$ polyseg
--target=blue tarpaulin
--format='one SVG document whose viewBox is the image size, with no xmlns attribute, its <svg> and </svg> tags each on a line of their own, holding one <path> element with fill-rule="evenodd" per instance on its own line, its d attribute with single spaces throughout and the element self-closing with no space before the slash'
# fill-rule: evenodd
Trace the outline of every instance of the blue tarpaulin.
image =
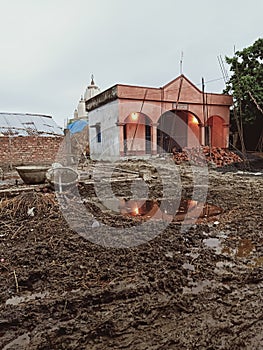
<svg viewBox="0 0 263 350">
<path fill-rule="evenodd" d="M 82 131 L 88 124 L 89 123 L 85 120 L 77 120 L 73 122 L 67 126 L 67 129 L 69 129 L 71 134 L 74 134 Z"/>
</svg>

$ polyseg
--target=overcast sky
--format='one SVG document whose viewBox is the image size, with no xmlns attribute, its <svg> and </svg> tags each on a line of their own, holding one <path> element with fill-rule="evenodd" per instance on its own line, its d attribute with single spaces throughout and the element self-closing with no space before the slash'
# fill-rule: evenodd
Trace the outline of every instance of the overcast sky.
<svg viewBox="0 0 263 350">
<path fill-rule="evenodd" d="M 103 90 L 117 83 L 160 87 L 179 75 L 180 71 L 180 57 L 183 50 L 183 72 L 193 83 L 200 84 L 202 76 L 206 82 L 206 92 L 221 92 L 224 87 L 222 76 L 217 56 L 233 55 L 234 47 L 238 50 L 250 45 L 262 35 L 263 27 L 262 23 L 263 1 L 259 0 L 198 0 L 21 0 L 0 0 L 0 43 L 1 47 L 0 60 L 0 112 L 17 112 L 47 114 L 52 115 L 59 125 L 63 126 L 65 120 L 72 117 L 80 97 L 89 83 L 91 74 L 94 74 L 96 84 Z"/>
</svg>

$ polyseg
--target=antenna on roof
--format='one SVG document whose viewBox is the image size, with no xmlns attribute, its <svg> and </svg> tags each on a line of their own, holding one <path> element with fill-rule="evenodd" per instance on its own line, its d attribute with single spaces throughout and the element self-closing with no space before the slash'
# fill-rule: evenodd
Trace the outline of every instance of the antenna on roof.
<svg viewBox="0 0 263 350">
<path fill-rule="evenodd" d="M 217 56 L 220 67 L 222 74 L 225 84 L 226 84 L 229 79 L 227 71 L 225 67 L 224 62 L 221 55 L 219 56 Z"/>
<path fill-rule="evenodd" d="M 180 67 L 180 75 L 182 75 L 183 67 L 183 51 L 181 51 Z"/>
</svg>

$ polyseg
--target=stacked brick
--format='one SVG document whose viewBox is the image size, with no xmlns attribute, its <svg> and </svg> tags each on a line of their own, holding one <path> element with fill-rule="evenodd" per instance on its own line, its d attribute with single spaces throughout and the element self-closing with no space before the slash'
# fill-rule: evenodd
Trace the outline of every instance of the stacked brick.
<svg viewBox="0 0 263 350">
<path fill-rule="evenodd" d="M 238 163 L 244 161 L 237 154 L 231 151 L 217 147 L 202 146 L 204 147 L 188 148 L 184 148 L 183 152 L 176 152 L 173 154 L 173 158 L 176 164 L 180 164 L 184 162 L 188 162 L 194 165 L 206 165 L 207 163 L 217 167 L 222 167 L 234 163 Z"/>
<path fill-rule="evenodd" d="M 0 166 L 4 168 L 12 166 L 20 165 L 39 164 L 51 164 L 56 158 L 57 153 L 60 145 L 64 138 L 59 136 L 57 137 L 22 136 L 12 137 L 4 136 L 0 138 Z"/>
</svg>

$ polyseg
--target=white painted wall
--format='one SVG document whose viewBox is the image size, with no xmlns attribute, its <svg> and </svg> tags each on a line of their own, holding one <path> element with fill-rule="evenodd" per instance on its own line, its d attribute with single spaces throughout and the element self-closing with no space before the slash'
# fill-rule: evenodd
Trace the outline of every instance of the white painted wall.
<svg viewBox="0 0 263 350">
<path fill-rule="evenodd" d="M 85 105 L 85 101 L 82 99 L 81 99 L 78 104 L 77 109 L 78 118 L 86 118 L 87 116 L 87 114 Z"/>
<path fill-rule="evenodd" d="M 99 87 L 98 87 L 94 85 L 89 85 L 86 89 L 84 96 L 85 101 L 86 101 L 91 98 L 100 93 L 100 91 Z"/>
<path fill-rule="evenodd" d="M 116 125 L 118 118 L 119 109 L 118 106 L 118 101 L 113 101 L 90 112 L 89 113 L 89 129 L 90 151 L 90 155 L 91 159 L 96 160 L 106 160 L 113 161 L 119 159 L 120 155 L 119 138 L 119 126 Z M 97 142 L 96 128 L 94 126 L 98 123 L 100 123 L 101 129 L 101 143 Z"/>
</svg>

